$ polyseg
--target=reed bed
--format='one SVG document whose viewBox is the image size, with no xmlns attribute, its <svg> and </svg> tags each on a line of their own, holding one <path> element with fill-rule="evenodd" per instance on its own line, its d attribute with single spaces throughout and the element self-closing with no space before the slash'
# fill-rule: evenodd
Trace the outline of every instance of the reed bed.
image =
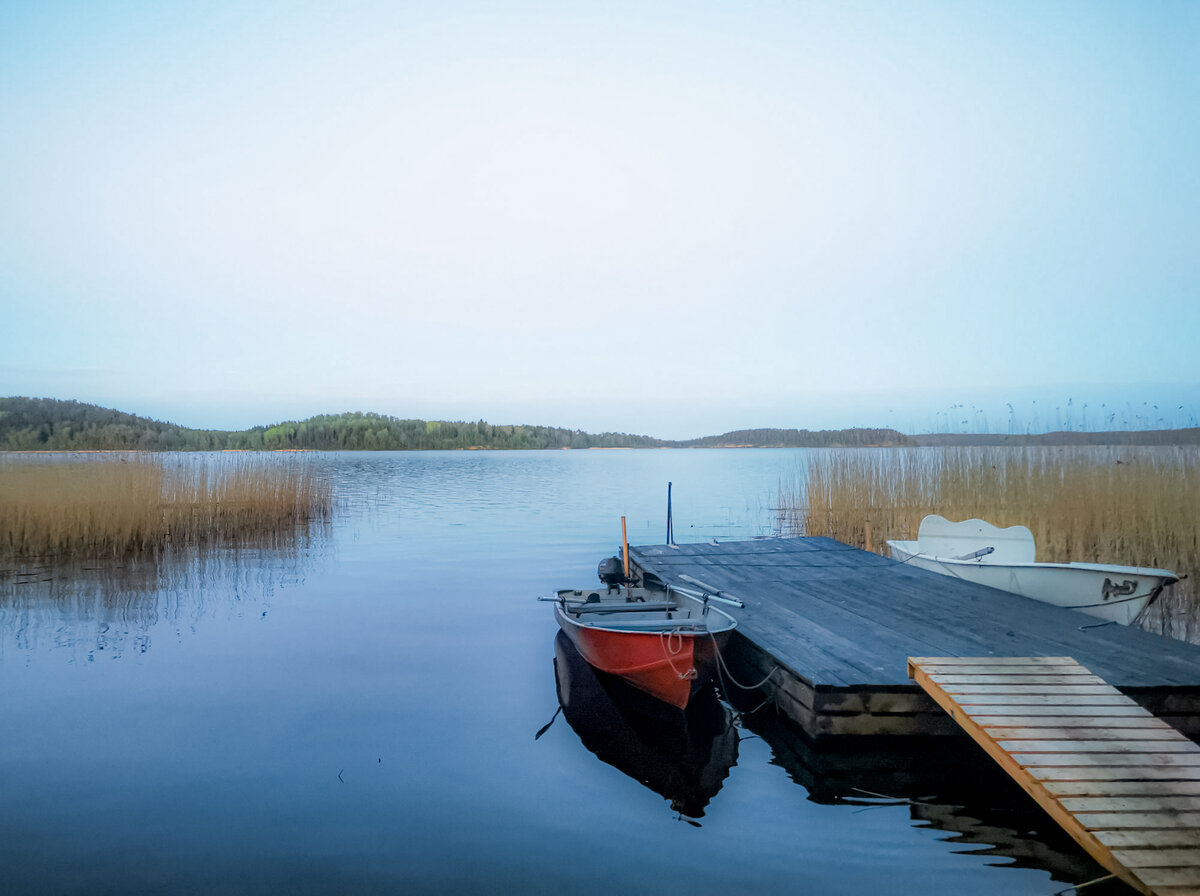
<svg viewBox="0 0 1200 896">
<path fill-rule="evenodd" d="M 1200 568 L 1200 448 L 1186 447 L 1075 447 L 863 449 L 812 453 L 793 485 L 781 485 L 778 526 L 782 534 L 825 535 L 885 554 L 888 539 L 916 539 L 921 518 L 934 512 L 953 520 L 981 518 L 997 526 L 1026 525 L 1035 537 L 1038 561 L 1086 561 L 1168 568 L 1190 578 L 1169 590 L 1161 610 L 1167 614 L 1157 626 L 1178 636 L 1181 625 L 1187 637 L 1200 632 L 1200 603 L 1197 599 L 1196 578 Z"/>
<path fill-rule="evenodd" d="M 301 460 L 251 456 L 223 456 L 204 462 L 144 454 L 130 456 L 106 454 L 77 459 L 12 459 L 0 463 L 0 559 L 16 563 L 40 561 L 57 563 L 82 559 L 122 559 L 151 556 L 167 548 L 258 542 L 273 533 L 289 532 L 317 520 L 328 520 L 332 509 L 332 487 Z"/>
</svg>

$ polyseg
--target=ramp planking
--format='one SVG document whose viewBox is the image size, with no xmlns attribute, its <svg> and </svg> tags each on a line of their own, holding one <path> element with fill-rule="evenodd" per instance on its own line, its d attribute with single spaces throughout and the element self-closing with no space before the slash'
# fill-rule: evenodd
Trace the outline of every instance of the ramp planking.
<svg viewBox="0 0 1200 896">
<path fill-rule="evenodd" d="M 908 674 L 1097 862 L 1143 893 L 1165 896 L 1200 896 L 1200 747 L 1069 657 L 986 657 L 917 657 L 908 659 Z"/>
</svg>

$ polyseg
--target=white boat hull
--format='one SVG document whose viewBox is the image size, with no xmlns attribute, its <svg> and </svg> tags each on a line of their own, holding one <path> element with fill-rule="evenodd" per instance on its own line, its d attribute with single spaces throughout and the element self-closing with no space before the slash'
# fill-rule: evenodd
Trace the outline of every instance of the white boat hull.
<svg viewBox="0 0 1200 896">
<path fill-rule="evenodd" d="M 935 556 L 920 552 L 916 541 L 888 541 L 894 558 L 917 567 L 1070 609 L 1077 609 L 1104 620 L 1126 625 L 1131 624 L 1148 604 L 1166 585 L 1178 580 L 1169 570 L 1082 563 L 1019 563 L 987 562 L 986 558 L 963 560 Z"/>
</svg>

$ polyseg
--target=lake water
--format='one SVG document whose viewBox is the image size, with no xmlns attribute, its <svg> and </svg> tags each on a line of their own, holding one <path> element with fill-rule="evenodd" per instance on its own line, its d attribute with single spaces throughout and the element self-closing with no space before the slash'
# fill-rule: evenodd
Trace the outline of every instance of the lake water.
<svg viewBox="0 0 1200 896">
<path fill-rule="evenodd" d="M 870 744 L 855 750 L 814 750 L 765 711 L 739 716 L 713 695 L 687 725 L 660 717 L 589 676 L 558 640 L 550 605 L 533 600 L 557 587 L 594 584 L 597 561 L 616 552 L 624 514 L 633 545 L 664 541 L 667 481 L 673 482 L 677 542 L 769 535 L 775 486 L 798 473 L 802 451 L 709 450 L 332 454 L 307 457 L 334 481 L 337 507 L 333 523 L 289 544 L 180 558 L 159 568 L 83 569 L 67 578 L 49 569 L 0 579 L 0 891 L 7 894 L 364 893 L 897 893 L 1049 894 L 1103 874 L 965 743 L 948 754 Z"/>
</svg>

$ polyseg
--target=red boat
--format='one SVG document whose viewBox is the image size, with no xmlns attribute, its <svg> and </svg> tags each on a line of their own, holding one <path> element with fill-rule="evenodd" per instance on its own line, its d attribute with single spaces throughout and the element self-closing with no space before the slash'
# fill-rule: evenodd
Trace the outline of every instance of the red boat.
<svg viewBox="0 0 1200 896">
<path fill-rule="evenodd" d="M 555 638 L 555 676 L 562 715 L 586 748 L 602 760 L 668 800 L 674 810 L 693 820 L 704 816 L 706 807 L 721 789 L 738 755 L 739 729 L 733 723 L 732 711 L 720 701 L 712 684 L 698 690 L 684 711 L 653 698 L 619 678 L 598 671 L 584 660 L 561 630 Z"/>
<path fill-rule="evenodd" d="M 706 593 L 621 586 L 595 589 L 566 589 L 557 591 L 555 615 L 559 626 L 590 665 L 605 672 L 620 676 L 634 686 L 667 703 L 684 709 L 695 692 L 712 677 L 718 654 L 736 625 L 735 619 L 709 603 L 713 600 L 735 601 Z"/>
</svg>

